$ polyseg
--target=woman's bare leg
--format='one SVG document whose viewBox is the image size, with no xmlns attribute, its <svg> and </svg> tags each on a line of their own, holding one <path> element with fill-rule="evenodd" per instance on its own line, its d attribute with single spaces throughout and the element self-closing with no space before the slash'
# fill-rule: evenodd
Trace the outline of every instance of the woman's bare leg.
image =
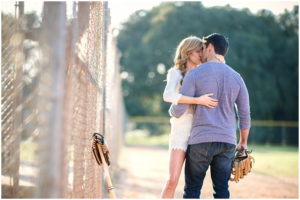
<svg viewBox="0 0 300 200">
<path fill-rule="evenodd" d="M 166 184 L 163 189 L 161 196 L 161 198 L 174 198 L 174 195 L 177 184 L 180 177 L 180 175 L 185 157 L 186 152 L 182 150 L 174 149 L 171 150 L 171 151 L 169 163 L 169 176 Z"/>
</svg>

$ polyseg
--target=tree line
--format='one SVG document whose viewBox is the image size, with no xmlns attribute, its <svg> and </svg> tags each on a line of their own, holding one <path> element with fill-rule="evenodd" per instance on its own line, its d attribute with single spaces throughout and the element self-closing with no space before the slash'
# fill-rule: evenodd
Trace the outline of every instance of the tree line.
<svg viewBox="0 0 300 200">
<path fill-rule="evenodd" d="M 227 64 L 241 74 L 247 86 L 249 93 L 252 119 L 261 120 L 289 120 L 298 121 L 298 6 L 294 7 L 292 11 L 286 11 L 279 15 L 274 15 L 271 11 L 263 9 L 254 14 L 248 9 L 238 9 L 228 6 L 204 7 L 201 2 L 164 2 L 148 11 L 140 10 L 132 14 L 127 22 L 123 23 L 117 38 L 119 48 L 122 54 L 121 61 L 122 82 L 123 92 L 127 113 L 131 116 L 167 116 L 170 104 L 163 102 L 162 96 L 165 84 L 167 70 L 173 65 L 173 60 L 176 48 L 180 41 L 184 38 L 192 35 L 202 37 L 215 32 L 223 34 L 228 38 L 230 47 L 225 59 Z"/>
</svg>

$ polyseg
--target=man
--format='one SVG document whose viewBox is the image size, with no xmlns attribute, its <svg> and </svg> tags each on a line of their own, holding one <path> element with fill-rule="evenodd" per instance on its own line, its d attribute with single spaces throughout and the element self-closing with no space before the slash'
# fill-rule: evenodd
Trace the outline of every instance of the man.
<svg viewBox="0 0 300 200">
<path fill-rule="evenodd" d="M 189 71 L 184 78 L 180 93 L 186 96 L 190 96 L 194 97 L 209 93 L 214 93 L 213 98 L 218 99 L 218 106 L 213 109 L 198 105 L 195 105 L 195 109 L 192 129 L 188 144 L 185 167 L 185 179 L 184 198 L 199 198 L 204 178 L 208 167 L 210 167 L 214 193 L 214 198 L 229 198 L 228 181 L 229 181 L 232 164 L 236 150 L 243 149 L 247 149 L 247 142 L 250 126 L 250 111 L 248 91 L 242 78 L 239 74 L 226 64 L 220 62 L 220 58 L 226 55 L 228 48 L 228 42 L 224 36 L 215 33 L 203 38 L 203 48 L 200 54 L 203 64 Z M 171 116 L 180 117 L 189 107 L 185 104 L 171 105 L 169 112 Z M 238 111 L 240 134 L 240 141 L 236 148 L 236 131 L 234 105 L 236 103 Z"/>
</svg>

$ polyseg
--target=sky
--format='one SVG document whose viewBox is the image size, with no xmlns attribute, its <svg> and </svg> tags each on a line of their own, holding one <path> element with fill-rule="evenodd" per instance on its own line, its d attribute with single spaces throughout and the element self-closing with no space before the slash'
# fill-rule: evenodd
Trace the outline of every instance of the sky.
<svg viewBox="0 0 300 200">
<path fill-rule="evenodd" d="M 256 13 L 258 10 L 265 9 L 271 10 L 276 15 L 285 11 L 283 9 L 292 10 L 294 5 L 298 5 L 298 1 L 291 1 L 259 0 L 232 0 L 228 1 L 220 0 L 206 0 L 201 2 L 205 7 L 218 6 L 223 6 L 228 4 L 232 7 L 240 9 L 245 8 L 249 8 L 251 12 Z M 109 2 L 109 6 L 111 9 L 111 15 L 112 27 L 118 28 L 121 23 L 127 20 L 129 16 L 137 10 L 142 9 L 149 10 L 153 7 L 158 5 L 163 1 L 155 0 L 145 0 L 141 1 L 133 0 L 115 1 L 113 0 Z"/>
<path fill-rule="evenodd" d="M 201 1 L 205 7 L 218 6 L 223 6 L 228 4 L 232 7 L 240 9 L 245 8 L 249 8 L 251 12 L 256 13 L 258 10 L 265 9 L 271 10 L 276 15 L 280 13 L 284 12 L 285 9 L 291 10 L 294 5 L 298 5 L 298 0 L 280 0 L 282 1 L 274 0 L 232 0 L 228 1 L 222 0 L 205 0 Z M 119 28 L 121 23 L 127 20 L 131 14 L 140 9 L 149 10 L 153 7 L 158 5 L 163 1 L 159 0 L 111 0 L 107 3 L 111 11 L 111 23 L 113 28 Z M 39 15 L 42 10 L 42 1 L 34 1 L 25 1 L 25 13 L 35 10 Z M 9 12 L 14 14 L 15 10 L 14 5 L 16 1 L 1 1 L 1 11 L 5 12 Z M 67 1 L 68 11 L 70 11 L 72 6 L 72 1 Z M 70 12 L 67 14 L 70 15 Z"/>
</svg>

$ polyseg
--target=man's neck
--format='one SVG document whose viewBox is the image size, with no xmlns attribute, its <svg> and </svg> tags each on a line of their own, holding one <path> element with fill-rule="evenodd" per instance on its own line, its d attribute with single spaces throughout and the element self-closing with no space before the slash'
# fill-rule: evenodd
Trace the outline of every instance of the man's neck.
<svg viewBox="0 0 300 200">
<path fill-rule="evenodd" d="M 207 60 L 207 62 L 219 62 L 217 63 L 221 62 L 216 58 L 217 57 L 213 54 L 209 56 Z"/>
<path fill-rule="evenodd" d="M 215 62 L 220 63 L 220 61 L 216 59 L 211 59 L 206 62 Z"/>
</svg>

